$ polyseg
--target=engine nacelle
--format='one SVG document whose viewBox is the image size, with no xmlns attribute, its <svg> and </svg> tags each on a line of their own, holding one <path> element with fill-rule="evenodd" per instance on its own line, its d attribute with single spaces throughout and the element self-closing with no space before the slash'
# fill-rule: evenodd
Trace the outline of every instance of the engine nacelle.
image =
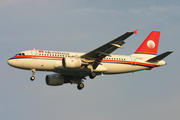
<svg viewBox="0 0 180 120">
<path fill-rule="evenodd" d="M 52 86 L 54 86 L 63 85 L 65 81 L 64 77 L 58 74 L 54 74 L 50 75 L 47 75 L 46 78 L 46 84 Z"/>
<path fill-rule="evenodd" d="M 80 68 L 82 64 L 82 62 L 81 58 L 71 57 L 65 57 L 64 59 L 63 57 L 62 64 L 64 68 Z"/>
</svg>

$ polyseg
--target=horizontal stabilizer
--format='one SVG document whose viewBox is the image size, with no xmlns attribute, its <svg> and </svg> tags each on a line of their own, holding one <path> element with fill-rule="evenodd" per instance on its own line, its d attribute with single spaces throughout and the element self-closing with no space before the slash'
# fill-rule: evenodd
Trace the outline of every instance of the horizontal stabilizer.
<svg viewBox="0 0 180 120">
<path fill-rule="evenodd" d="M 157 62 L 163 59 L 167 56 L 173 52 L 174 51 L 168 51 L 166 52 L 161 54 L 146 61 L 147 62 Z"/>
</svg>

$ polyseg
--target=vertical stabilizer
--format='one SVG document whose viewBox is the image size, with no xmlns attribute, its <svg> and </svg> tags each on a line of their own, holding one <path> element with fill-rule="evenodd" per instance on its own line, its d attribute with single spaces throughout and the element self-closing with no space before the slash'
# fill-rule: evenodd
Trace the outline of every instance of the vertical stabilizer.
<svg viewBox="0 0 180 120">
<path fill-rule="evenodd" d="M 149 35 L 140 46 L 135 52 L 137 54 L 147 54 L 156 55 L 158 50 L 158 47 L 160 35 L 160 31 L 152 31 Z"/>
</svg>

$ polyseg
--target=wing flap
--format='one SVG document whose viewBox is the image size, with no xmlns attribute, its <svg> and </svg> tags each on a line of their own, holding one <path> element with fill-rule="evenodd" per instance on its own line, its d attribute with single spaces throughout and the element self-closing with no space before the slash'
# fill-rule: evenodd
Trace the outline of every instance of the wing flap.
<svg viewBox="0 0 180 120">
<path fill-rule="evenodd" d="M 135 33 L 136 34 L 137 34 L 137 30 L 131 32 L 127 32 L 119 37 L 103 45 L 96 49 L 81 56 L 81 58 L 87 59 L 90 60 L 94 60 L 94 63 L 92 64 L 94 69 L 96 69 L 96 68 L 102 60 L 104 58 L 107 56 L 111 56 L 109 55 L 118 48 L 122 48 L 122 45 L 125 43 L 124 40 L 131 36 L 131 35 Z"/>
<path fill-rule="evenodd" d="M 92 51 L 81 56 L 81 58 L 93 58 L 93 59 L 97 57 L 99 58 L 103 58 L 108 55 L 110 54 L 125 43 L 124 40 L 126 39 L 134 33 L 135 32 L 128 32 L 119 37 L 111 41 L 96 49 Z M 101 54 L 101 52 L 106 53 L 106 56 L 105 54 Z"/>
</svg>

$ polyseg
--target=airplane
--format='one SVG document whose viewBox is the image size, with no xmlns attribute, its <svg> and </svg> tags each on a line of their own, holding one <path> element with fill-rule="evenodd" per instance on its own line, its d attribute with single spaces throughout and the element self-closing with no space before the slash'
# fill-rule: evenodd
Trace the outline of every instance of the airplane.
<svg viewBox="0 0 180 120">
<path fill-rule="evenodd" d="M 168 51 L 157 56 L 158 47 L 160 36 L 160 31 L 152 31 L 149 35 L 140 46 L 133 54 L 129 56 L 121 55 L 112 55 L 111 53 L 118 48 L 124 48 L 121 46 L 125 43 L 124 41 L 133 34 L 137 34 L 137 30 L 133 31 L 127 32 L 119 37 L 87 53 L 69 52 L 61 51 L 39 50 L 28 50 L 20 52 L 8 60 L 8 64 L 13 67 L 20 69 L 31 70 L 32 74 L 31 80 L 33 81 L 35 78 L 35 71 L 52 71 L 57 74 L 46 75 L 46 84 L 52 86 L 58 86 L 67 83 L 73 84 L 77 84 L 77 89 L 80 90 L 84 88 L 84 84 L 83 83 L 87 76 L 92 79 L 98 75 L 111 74 L 117 74 L 133 72 L 143 70 L 150 70 L 154 68 L 166 65 L 166 62 L 162 60 L 174 51 Z"/>
</svg>

